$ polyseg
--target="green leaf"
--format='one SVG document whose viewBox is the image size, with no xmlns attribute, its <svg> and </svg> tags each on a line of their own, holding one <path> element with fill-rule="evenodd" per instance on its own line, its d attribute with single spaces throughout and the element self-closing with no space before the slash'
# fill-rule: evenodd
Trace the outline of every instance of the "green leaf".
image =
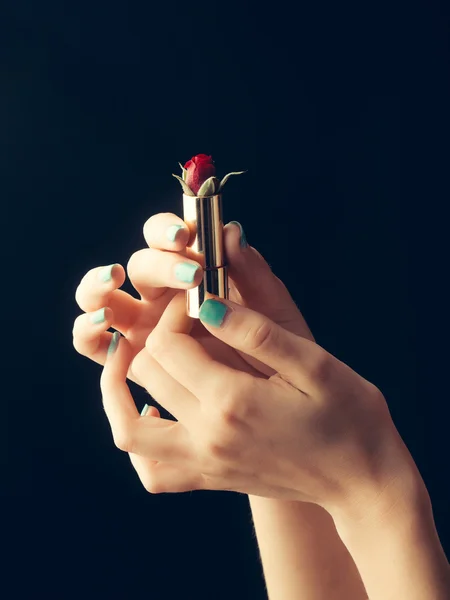
<svg viewBox="0 0 450 600">
<path fill-rule="evenodd" d="M 220 191 L 231 175 L 237 175 L 246 173 L 248 171 L 243 171 L 239 172 L 232 172 L 227 174 L 222 180 L 220 184 L 220 189 L 219 187 Z"/>
<path fill-rule="evenodd" d="M 216 194 L 220 186 L 220 181 L 216 177 L 212 176 L 203 182 L 198 192 L 197 196 L 211 196 Z"/>
<path fill-rule="evenodd" d="M 177 164 L 179 164 L 182 170 L 182 177 L 183 181 L 186 181 L 187 175 L 187 168 L 186 170 L 180 162 Z"/>
<path fill-rule="evenodd" d="M 192 196 L 196 196 L 188 186 L 184 180 L 180 177 L 178 175 L 172 174 L 181 184 L 184 192 L 187 195 Z"/>
</svg>

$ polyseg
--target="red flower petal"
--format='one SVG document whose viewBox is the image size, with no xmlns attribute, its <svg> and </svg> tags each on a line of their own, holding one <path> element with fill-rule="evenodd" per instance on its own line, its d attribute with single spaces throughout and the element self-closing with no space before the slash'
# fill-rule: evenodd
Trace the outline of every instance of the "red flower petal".
<svg viewBox="0 0 450 600">
<path fill-rule="evenodd" d="M 184 168 L 187 169 L 186 179 L 186 183 L 194 193 L 197 193 L 204 181 L 215 175 L 215 167 L 212 161 L 212 156 L 204 154 L 200 154 L 195 156 L 189 161 L 186 164 Z"/>
</svg>

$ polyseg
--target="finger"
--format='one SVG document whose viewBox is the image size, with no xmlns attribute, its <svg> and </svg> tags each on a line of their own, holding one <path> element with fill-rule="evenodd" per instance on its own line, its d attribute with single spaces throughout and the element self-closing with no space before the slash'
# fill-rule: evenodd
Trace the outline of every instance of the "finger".
<svg viewBox="0 0 450 600">
<path fill-rule="evenodd" d="M 234 348 L 250 356 L 259 360 L 276 371 L 287 381 L 306 393 L 316 390 L 318 374 L 323 373 L 325 365 L 329 365 L 328 358 L 332 358 L 325 350 L 313 342 L 288 331 L 265 316 L 255 311 L 228 300 L 207 299 L 202 305 L 200 312 L 200 320 L 212 335 Z"/>
<path fill-rule="evenodd" d="M 215 361 L 198 341 L 186 333 L 185 304 L 184 294 L 177 294 L 169 304 L 158 324 L 148 337 L 146 343 L 146 348 L 149 353 L 169 375 L 201 401 L 205 401 L 212 397 L 220 397 L 230 389 L 231 381 L 237 385 L 242 381 L 244 377 L 249 378 L 247 374 Z"/>
<path fill-rule="evenodd" d="M 185 222 L 179 217 L 171 213 L 159 213 L 149 218 L 144 225 L 144 237 L 149 247 L 162 250 L 180 252 L 184 250 L 189 240 L 190 234 L 189 230 Z"/>
<path fill-rule="evenodd" d="M 124 451 L 141 455 L 153 460 L 185 463 L 190 456 L 188 451 L 187 434 L 181 424 L 159 418 L 149 417 L 141 418 L 138 412 L 126 381 L 126 376 L 132 357 L 132 350 L 126 338 L 115 332 L 106 362 L 100 380 L 104 409 L 110 424 L 114 441 L 117 447 Z"/>
<path fill-rule="evenodd" d="M 106 357 L 106 352 L 112 337 L 112 333 L 104 334 L 112 325 L 113 311 L 108 307 L 103 307 L 96 311 L 80 315 L 75 319 L 72 333 L 73 335 L 73 344 L 77 352 L 100 364 L 104 364 Z"/>
<path fill-rule="evenodd" d="M 76 351 L 80 354 L 101 365 L 105 365 L 108 349 L 114 334 L 106 330 L 114 326 L 114 315 L 112 310 L 108 306 L 101 309 L 90 313 L 84 313 L 76 318 L 73 327 L 73 344 Z M 143 385 L 131 368 L 128 371 L 127 377 L 139 385 Z"/>
<path fill-rule="evenodd" d="M 112 326 L 119 331 L 125 334 L 131 326 L 135 323 L 139 316 L 141 307 L 139 301 L 122 290 L 117 289 L 124 283 L 126 277 L 124 268 L 119 264 L 114 264 L 104 267 L 97 267 L 90 270 L 82 279 L 76 290 L 75 297 L 78 304 L 81 309 L 86 312 L 92 312 L 106 306 L 112 309 L 114 316 L 114 321 Z"/>
<path fill-rule="evenodd" d="M 239 296 L 233 295 L 233 288 L 230 294 L 230 299 L 249 307 L 267 316 L 290 331 L 312 340 L 314 339 L 302 315 L 286 287 L 273 272 L 270 266 L 260 253 L 254 248 L 248 245 L 241 224 L 233 220 L 224 227 L 224 242 L 228 265 L 228 270 L 230 278 L 237 290 Z M 265 291 L 261 295 L 261 289 Z"/>
<path fill-rule="evenodd" d="M 143 299 L 149 301 L 157 299 L 169 288 L 180 289 L 190 289 L 199 285 L 203 276 L 203 270 L 199 263 L 174 253 L 149 248 L 137 251 L 131 257 L 127 266 L 127 272 L 132 284 Z"/>
<path fill-rule="evenodd" d="M 198 399 L 194 396 L 176 380 L 172 378 L 158 362 L 144 348 L 136 356 L 133 360 L 132 369 L 133 373 L 154 400 L 171 414 L 184 425 L 188 427 L 196 419 L 199 405 Z"/>
<path fill-rule="evenodd" d="M 130 454 L 130 459 L 145 489 L 150 493 L 156 494 L 161 493 L 177 493 L 202 489 L 205 489 L 202 476 L 198 473 L 194 471 L 183 469 L 167 463 L 155 462 L 138 455 Z"/>
<path fill-rule="evenodd" d="M 158 418 L 160 418 L 160 414 L 159 410 L 155 407 L 154 406 L 150 406 L 146 404 L 144 408 L 145 408 L 145 413 L 141 412 L 141 416 L 150 416 Z"/>
</svg>

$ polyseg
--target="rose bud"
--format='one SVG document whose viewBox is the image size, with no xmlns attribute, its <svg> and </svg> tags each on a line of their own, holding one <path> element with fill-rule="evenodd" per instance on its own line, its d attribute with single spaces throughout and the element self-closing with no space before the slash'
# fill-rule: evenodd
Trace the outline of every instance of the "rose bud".
<svg viewBox="0 0 450 600">
<path fill-rule="evenodd" d="M 179 163 L 182 170 L 182 178 L 177 175 L 173 174 L 174 177 L 178 179 L 186 195 L 195 196 L 211 196 L 219 193 L 221 189 L 231 175 L 244 173 L 246 171 L 229 173 L 220 181 L 215 175 L 215 167 L 211 156 L 204 154 L 200 154 L 195 156 L 183 166 Z"/>
<path fill-rule="evenodd" d="M 200 154 L 195 156 L 184 165 L 184 169 L 187 171 L 185 180 L 189 188 L 197 195 L 203 183 L 208 179 L 215 176 L 216 172 L 212 159 L 212 157 L 205 154 Z"/>
</svg>

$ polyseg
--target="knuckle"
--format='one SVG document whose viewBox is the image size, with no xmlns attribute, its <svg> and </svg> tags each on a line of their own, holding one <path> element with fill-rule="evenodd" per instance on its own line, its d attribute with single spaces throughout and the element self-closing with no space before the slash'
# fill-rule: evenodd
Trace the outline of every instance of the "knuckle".
<svg viewBox="0 0 450 600">
<path fill-rule="evenodd" d="M 115 446 L 119 449 L 125 452 L 129 453 L 133 453 L 134 447 L 134 442 L 133 437 L 130 431 L 126 430 L 122 430 L 120 431 L 114 432 L 113 437 Z"/>
<path fill-rule="evenodd" d="M 138 259 L 141 252 L 140 249 L 139 251 L 135 251 L 130 257 L 127 263 L 126 270 L 128 274 L 132 273 L 134 265 L 135 265 Z"/>
<path fill-rule="evenodd" d="M 237 440 L 234 429 L 227 427 L 226 423 L 218 421 L 216 421 L 211 424 L 210 430 L 203 440 L 203 444 L 202 453 L 206 460 L 218 461 L 217 467 L 221 468 L 225 468 L 225 465 L 219 465 L 223 461 L 226 463 L 235 458 L 237 453 L 236 440 Z"/>
<path fill-rule="evenodd" d="M 75 294 L 76 301 L 79 302 L 80 296 L 86 285 L 89 280 L 93 278 L 93 274 L 97 269 L 99 267 L 95 267 L 87 271 L 81 279 L 76 289 Z"/>
<path fill-rule="evenodd" d="M 72 330 L 72 334 L 74 338 L 74 344 L 75 342 L 75 338 L 78 338 L 81 330 L 82 328 L 83 321 L 85 320 L 85 313 L 79 315 L 74 321 Z"/>
<path fill-rule="evenodd" d="M 243 395 L 239 392 L 234 391 L 224 392 L 222 390 L 222 395 L 220 405 L 218 409 L 220 421 L 228 425 L 234 425 L 238 417 L 243 411 L 243 406 L 244 402 Z"/>
<path fill-rule="evenodd" d="M 365 397 L 368 404 L 375 410 L 382 410 L 384 411 L 387 407 L 386 399 L 380 389 L 374 384 L 366 380 L 365 381 Z"/>
<path fill-rule="evenodd" d="M 164 351 L 166 344 L 164 340 L 164 336 L 158 333 L 154 330 L 147 338 L 145 343 L 146 349 L 149 354 L 155 358 L 161 355 Z"/>
<path fill-rule="evenodd" d="M 80 336 L 74 335 L 73 338 L 73 346 L 76 352 L 80 354 L 84 355 L 84 345 L 79 337 Z"/>
<path fill-rule="evenodd" d="M 333 361 L 331 357 L 327 354 L 323 354 L 320 358 L 317 359 L 310 369 L 310 377 L 316 384 L 325 385 L 330 381 L 333 370 Z"/>
<path fill-rule="evenodd" d="M 223 440 L 215 438 L 210 438 L 204 443 L 203 454 L 209 467 L 209 472 L 214 471 L 214 473 L 218 475 L 223 474 L 228 465 L 223 461 L 229 460 L 235 454 L 231 452 L 229 447 Z"/>
<path fill-rule="evenodd" d="M 245 374 L 241 377 L 236 372 L 236 378 L 232 387 L 228 382 L 223 382 L 219 385 L 213 398 L 218 398 L 217 402 L 212 403 L 211 412 L 215 421 L 219 426 L 223 425 L 226 428 L 234 430 L 251 418 L 254 411 L 254 405 L 253 398 L 257 397 L 259 392 L 256 381 L 253 377 L 249 379 Z"/>
<path fill-rule="evenodd" d="M 131 373 L 139 378 L 141 374 L 143 374 L 149 371 L 152 365 L 152 360 L 149 365 L 148 353 L 144 347 L 143 349 L 138 352 L 131 361 L 130 368 Z"/>
<path fill-rule="evenodd" d="M 252 328 L 248 330 L 244 337 L 244 343 L 245 347 L 252 351 L 264 350 L 265 348 L 273 345 L 276 341 L 276 329 L 270 321 L 264 320 L 258 324 L 256 328 Z"/>
<path fill-rule="evenodd" d="M 134 272 L 138 269 L 139 263 L 141 263 L 143 258 L 145 260 L 146 257 L 148 257 L 148 253 L 151 252 L 151 249 L 145 248 L 136 251 L 131 255 L 127 263 L 126 270 L 129 276 L 132 277 Z"/>
<path fill-rule="evenodd" d="M 142 484 L 147 492 L 153 494 L 157 494 L 162 493 L 166 490 L 163 487 L 162 482 L 158 480 L 155 476 L 154 471 L 147 473 L 143 476 L 140 477 Z"/>
<path fill-rule="evenodd" d="M 158 332 L 155 330 L 146 338 L 146 349 L 147 353 L 157 361 L 167 356 L 171 351 L 170 334 L 163 332 Z"/>
</svg>

